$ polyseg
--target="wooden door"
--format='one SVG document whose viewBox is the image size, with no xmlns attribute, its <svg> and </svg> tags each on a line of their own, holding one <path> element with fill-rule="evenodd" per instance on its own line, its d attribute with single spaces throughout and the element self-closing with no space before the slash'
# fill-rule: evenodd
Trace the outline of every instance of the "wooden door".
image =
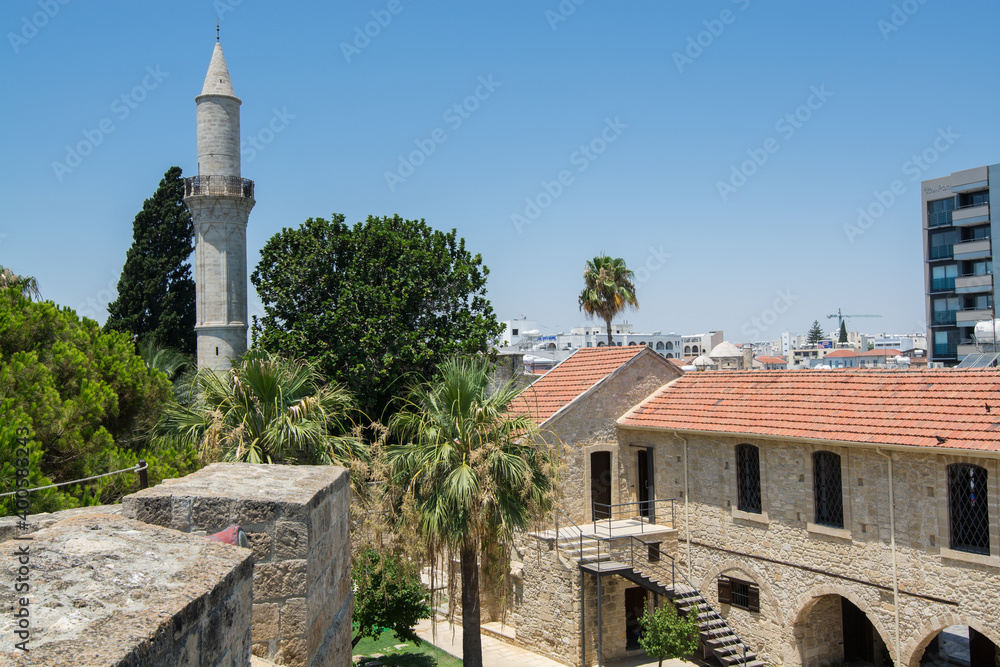
<svg viewBox="0 0 1000 667">
<path fill-rule="evenodd" d="M 593 521 L 610 517 L 608 508 L 611 504 L 611 452 L 593 452 L 590 457 L 591 467 L 591 493 Z"/>
</svg>

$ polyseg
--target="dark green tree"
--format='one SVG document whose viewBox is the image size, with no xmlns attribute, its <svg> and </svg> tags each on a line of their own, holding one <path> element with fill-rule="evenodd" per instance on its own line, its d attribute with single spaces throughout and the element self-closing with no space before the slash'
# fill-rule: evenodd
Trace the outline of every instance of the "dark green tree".
<svg viewBox="0 0 1000 667">
<path fill-rule="evenodd" d="M 133 222 L 133 243 L 128 251 L 117 289 L 117 299 L 108 306 L 108 316 L 105 329 L 137 335 L 143 341 L 150 339 L 158 346 L 172 348 L 189 355 L 196 352 L 195 323 L 195 285 L 191 275 L 189 258 L 194 249 L 194 230 L 190 215 L 183 202 L 184 185 L 180 167 L 173 166 L 166 172 L 152 198 L 146 200 Z"/>
<path fill-rule="evenodd" d="M 422 584 L 418 566 L 389 551 L 366 546 L 355 555 L 351 571 L 354 588 L 354 602 L 353 621 L 358 627 L 352 642 L 353 647 L 366 636 L 376 640 L 384 629 L 391 629 L 397 639 L 420 644 L 421 640 L 414 630 L 414 626 L 422 619 L 432 618 L 432 611 L 429 604 L 430 591 Z"/>
<path fill-rule="evenodd" d="M 348 226 L 343 215 L 335 214 L 330 221 L 310 218 L 301 227 L 283 229 L 263 246 L 260 263 L 250 277 L 264 305 L 264 317 L 253 321 L 253 344 L 283 355 L 315 361 L 326 376 L 347 385 L 367 415 L 378 419 L 392 400 L 414 381 L 433 376 L 436 365 L 454 353 L 487 353 L 502 330 L 485 295 L 488 271 L 478 254 L 472 256 L 454 230 L 447 233 L 433 229 L 424 222 L 396 217 L 369 217 L 366 222 Z"/>
<path fill-rule="evenodd" d="M 0 291 L 0 420 L 19 429 L 13 433 L 28 438 L 25 445 L 31 452 L 29 471 L 31 487 L 79 479 L 135 465 L 140 458 L 149 461 L 151 481 L 198 469 L 195 449 L 162 447 L 149 440 L 149 431 L 169 397 L 171 385 L 162 373 L 148 369 L 127 335 L 116 332 L 103 333 L 96 321 L 78 318 L 71 309 L 58 307 L 50 301 L 33 303 L 17 286 Z M 33 494 L 31 511 L 38 512 L 89 504 L 117 502 L 123 494 L 137 490 L 135 474 L 104 477 L 84 485 L 73 485 Z M 15 473 L 11 431 L 0 428 L 0 492 L 14 490 Z M 10 508 L 7 499 L 0 498 L 0 513 Z"/>
<path fill-rule="evenodd" d="M 825 335 L 818 320 L 815 320 L 807 336 L 807 344 L 810 346 L 816 346 L 818 342 L 822 340 Z"/>
<path fill-rule="evenodd" d="M 697 623 L 678 614 L 672 603 L 667 601 L 652 613 L 646 608 L 640 621 L 643 631 L 638 641 L 649 657 L 656 659 L 661 666 L 664 659 L 679 659 L 683 660 L 697 649 L 699 627 Z"/>
<path fill-rule="evenodd" d="M 848 334 L 846 326 L 846 321 L 841 320 L 839 339 L 838 343 L 848 343 Z"/>
</svg>

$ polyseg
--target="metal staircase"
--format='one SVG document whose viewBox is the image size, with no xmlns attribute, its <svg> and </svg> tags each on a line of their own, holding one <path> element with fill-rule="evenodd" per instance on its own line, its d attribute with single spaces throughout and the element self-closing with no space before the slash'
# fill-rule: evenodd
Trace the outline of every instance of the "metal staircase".
<svg viewBox="0 0 1000 667">
<path fill-rule="evenodd" d="M 556 541 L 558 549 L 565 559 L 574 563 L 582 570 L 599 576 L 618 575 L 653 593 L 666 596 L 683 615 L 697 620 L 701 644 L 725 667 L 764 667 L 764 663 L 752 652 L 684 574 L 671 555 L 650 551 L 649 544 L 633 536 L 608 537 L 586 533 L 570 519 L 571 527 L 556 528 Z"/>
</svg>

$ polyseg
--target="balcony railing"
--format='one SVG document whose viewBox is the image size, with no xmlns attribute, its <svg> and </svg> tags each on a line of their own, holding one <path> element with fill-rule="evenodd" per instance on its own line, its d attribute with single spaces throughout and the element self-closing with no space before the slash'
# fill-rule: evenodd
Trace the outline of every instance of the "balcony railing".
<svg viewBox="0 0 1000 667">
<path fill-rule="evenodd" d="M 956 315 L 957 311 L 951 310 L 946 311 L 937 311 L 933 312 L 933 325 L 939 325 L 954 324 L 956 321 Z"/>
<path fill-rule="evenodd" d="M 185 197 L 206 195 L 217 196 L 236 196 L 250 199 L 254 199 L 254 181 L 234 176 L 212 175 L 200 175 L 185 179 Z"/>
<path fill-rule="evenodd" d="M 944 278 L 932 279 L 931 292 L 950 291 L 955 289 L 955 280 L 954 276 L 949 278 Z"/>
<path fill-rule="evenodd" d="M 957 355 L 957 344 L 935 344 L 933 348 L 935 358 L 955 358 Z"/>
<path fill-rule="evenodd" d="M 947 225 L 952 225 L 952 211 L 942 211 L 940 212 L 928 213 L 928 227 L 935 227 Z"/>
<path fill-rule="evenodd" d="M 947 259 L 953 258 L 953 244 L 946 244 L 948 245 L 931 246 L 929 251 L 930 253 L 930 260 Z"/>
</svg>

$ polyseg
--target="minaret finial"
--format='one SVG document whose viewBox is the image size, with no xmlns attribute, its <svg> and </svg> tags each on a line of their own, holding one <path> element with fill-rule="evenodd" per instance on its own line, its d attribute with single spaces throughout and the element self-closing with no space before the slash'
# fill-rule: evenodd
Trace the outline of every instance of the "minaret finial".
<svg viewBox="0 0 1000 667">
<path fill-rule="evenodd" d="M 221 41 L 220 40 L 220 25 L 218 21 L 217 22 L 217 42 Z"/>
</svg>

